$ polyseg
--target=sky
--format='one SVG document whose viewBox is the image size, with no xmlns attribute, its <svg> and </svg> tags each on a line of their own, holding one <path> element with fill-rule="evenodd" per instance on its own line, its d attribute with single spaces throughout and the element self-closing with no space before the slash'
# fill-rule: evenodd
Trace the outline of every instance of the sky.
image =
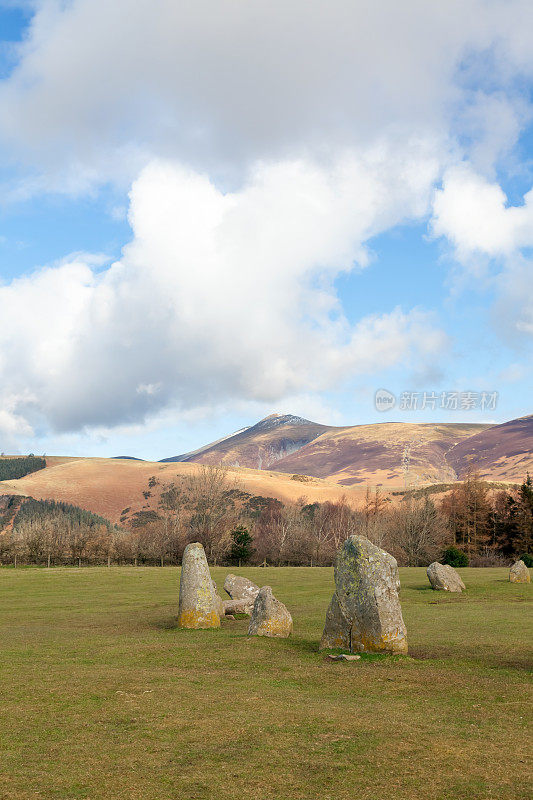
<svg viewBox="0 0 533 800">
<path fill-rule="evenodd" d="M 392 421 L 501 422 L 531 413 L 533 333 L 533 5 L 530 0 L 404 0 L 290 0 L 181 0 L 0 0 L 0 451 L 93 456 L 129 455 L 155 460 L 186 452 L 276 412 L 299 415 L 325 424 L 342 425 Z"/>
</svg>

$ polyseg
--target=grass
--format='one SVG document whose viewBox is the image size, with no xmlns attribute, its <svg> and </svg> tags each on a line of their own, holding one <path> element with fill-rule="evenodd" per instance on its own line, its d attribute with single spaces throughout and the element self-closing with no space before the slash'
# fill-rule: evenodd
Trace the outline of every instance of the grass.
<svg viewBox="0 0 533 800">
<path fill-rule="evenodd" d="M 317 647 L 333 586 L 330 568 L 236 569 L 262 585 L 268 582 L 293 613 L 294 634 L 288 641 L 248 638 L 246 620 L 225 621 L 219 631 L 180 631 L 175 628 L 179 571 L 175 568 L 0 569 L 0 667 L 1 671 L 0 790 L 1 800 L 77 798 L 91 800 L 233 800 L 250 796 L 256 800 L 372 800 L 389 797 L 434 800 L 529 798 L 528 734 L 530 727 L 531 585 L 509 584 L 505 569 L 460 569 L 469 591 L 456 597 L 430 590 L 423 569 L 401 569 L 403 607 L 412 657 L 365 657 L 353 663 L 327 662 Z M 211 570 L 220 588 L 228 569 Z"/>
</svg>

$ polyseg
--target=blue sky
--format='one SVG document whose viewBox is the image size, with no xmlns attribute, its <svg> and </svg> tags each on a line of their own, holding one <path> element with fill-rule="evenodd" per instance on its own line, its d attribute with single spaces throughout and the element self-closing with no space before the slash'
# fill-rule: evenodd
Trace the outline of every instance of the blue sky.
<svg viewBox="0 0 533 800">
<path fill-rule="evenodd" d="M 316 2 L 302 25 L 303 4 L 256 3 L 254 15 L 238 4 L 205 0 L 208 14 L 187 5 L 163 2 L 157 20 L 144 0 L 131 7 L 125 1 L 75 0 L 69 4 L 42 0 L 30 4 L 0 2 L 0 277 L 0 310 L 4 324 L 0 339 L 0 440 L 3 451 L 105 456 L 126 454 L 154 460 L 187 451 L 276 411 L 299 414 L 330 425 L 391 421 L 504 421 L 531 412 L 533 194 L 533 138 L 531 92 L 533 80 L 533 12 L 530 2 L 452 1 L 444 8 L 423 4 Z M 495 408 L 401 410 L 401 393 L 457 393 L 498 392 Z M 380 387 L 395 393 L 399 404 L 387 413 L 376 410 L 373 396 Z"/>
</svg>

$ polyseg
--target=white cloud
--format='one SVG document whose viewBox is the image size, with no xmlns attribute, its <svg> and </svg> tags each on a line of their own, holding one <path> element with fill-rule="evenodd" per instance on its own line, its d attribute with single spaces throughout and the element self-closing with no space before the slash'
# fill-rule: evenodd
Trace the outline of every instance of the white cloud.
<svg viewBox="0 0 533 800">
<path fill-rule="evenodd" d="M 464 95 L 465 104 L 461 114 L 462 134 L 469 140 L 468 152 L 470 161 L 474 169 L 484 175 L 494 177 L 496 165 L 504 159 L 512 168 L 516 169 L 513 152 L 521 133 L 531 120 L 531 105 L 528 98 L 516 92 L 493 91 L 489 93 L 478 89 Z"/>
<path fill-rule="evenodd" d="M 104 270 L 80 256 L 0 287 L 0 313 L 4 322 L 0 334 L 0 383 L 2 395 L 20 396 L 24 387 L 32 397 L 23 396 L 14 411 L 32 425 L 49 424 L 58 431 L 133 423 L 167 408 L 211 407 L 237 398 L 265 403 L 341 385 L 344 380 L 401 363 L 430 361 L 446 346 L 446 340 L 422 311 L 396 309 L 387 314 L 366 316 L 353 326 L 348 325 L 332 282 L 339 273 L 366 262 L 365 241 L 386 227 L 426 214 L 437 167 L 431 147 L 414 141 L 401 156 L 381 145 L 359 152 L 348 152 L 327 167 L 303 160 L 258 165 L 240 191 L 224 194 L 205 176 L 170 161 L 154 161 L 143 171 L 131 189 L 129 214 L 134 236 L 120 260 Z"/>
<path fill-rule="evenodd" d="M 158 393 L 161 387 L 160 383 L 156 384 L 151 383 L 149 384 L 140 383 L 136 388 L 136 393 L 141 394 L 154 395 Z"/>
<path fill-rule="evenodd" d="M 499 185 L 479 175 L 467 163 L 449 169 L 444 176 L 442 187 L 435 194 L 431 224 L 433 235 L 446 237 L 453 248 L 454 254 L 466 273 L 481 282 L 483 288 L 493 290 L 495 301 L 492 313 L 495 327 L 502 339 L 513 345 L 524 345 L 524 339 L 533 335 L 533 294 L 531 290 L 533 264 L 526 251 L 533 246 L 533 189 L 525 193 L 521 206 L 509 206 L 505 194 Z M 489 263 L 492 270 L 485 269 Z"/>
<path fill-rule="evenodd" d="M 16 437 L 23 436 L 27 436 L 32 434 L 32 428 L 22 416 L 14 411 L 18 406 L 34 399 L 30 396 L 26 395 L 17 396 L 8 394 L 3 396 L 2 401 L 2 407 L 0 410 L 0 430 L 5 437 L 10 441 L 14 441 Z"/>
<path fill-rule="evenodd" d="M 444 177 L 442 188 L 437 191 L 434 198 L 432 227 L 435 236 L 446 236 L 455 248 L 457 257 L 465 262 L 477 254 L 493 257 L 506 257 L 522 248 L 533 246 L 533 189 L 526 193 L 522 206 L 508 206 L 506 195 L 498 184 L 490 181 L 476 173 L 467 163 L 449 168 Z"/>
<path fill-rule="evenodd" d="M 36 0 L 34 17 L 11 76 L 0 84 L 0 140 L 9 153 L 36 173 L 27 177 L 23 190 L 86 191 L 100 181 L 132 179 L 149 157 L 172 157 L 224 180 L 236 180 L 242 169 L 259 159 L 284 159 L 307 149 L 315 153 L 371 143 L 378 132 L 393 139 L 418 133 L 447 137 L 457 133 L 475 136 L 476 157 L 485 162 L 502 154 L 523 123 L 525 91 L 520 81 L 533 75 L 533 52 L 530 34 L 533 24 L 533 6 L 529 0 L 448 0 L 445 4 L 419 0 L 367 2 L 363 0 L 257 0 L 252 4 L 231 0 L 203 0 L 197 3 L 159 0 L 156 11 L 151 0 L 70 0 Z"/>
</svg>

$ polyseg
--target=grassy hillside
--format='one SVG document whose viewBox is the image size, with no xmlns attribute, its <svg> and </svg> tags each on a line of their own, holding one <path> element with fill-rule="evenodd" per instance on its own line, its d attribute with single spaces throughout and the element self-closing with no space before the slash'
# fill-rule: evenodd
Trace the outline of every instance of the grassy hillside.
<svg viewBox="0 0 533 800">
<path fill-rule="evenodd" d="M 197 471 L 201 468 L 199 464 L 185 463 L 157 463 L 141 461 L 96 458 L 78 459 L 59 459 L 48 459 L 49 466 L 45 469 L 16 481 L 5 481 L 0 483 L 0 494 L 23 494 L 39 499 L 50 499 L 72 504 L 101 515 L 115 523 L 120 522 L 124 508 L 130 517 L 137 512 L 157 507 L 161 490 L 164 485 Z M 304 482 L 293 480 L 291 475 L 281 474 L 264 470 L 234 468 L 229 470 L 229 477 L 250 494 L 274 497 L 284 502 L 293 501 L 304 495 L 312 502 L 316 501 L 337 500 L 346 495 L 348 502 L 359 503 L 365 488 L 347 489 L 333 482 L 314 478 Z M 150 477 L 156 477 L 156 487 L 149 488 Z"/>
<path fill-rule="evenodd" d="M 202 463 L 223 463 L 240 488 L 252 494 L 292 502 L 304 496 L 308 502 L 337 501 L 345 495 L 348 505 L 360 505 L 367 486 L 380 486 L 392 493 L 434 484 L 448 484 L 467 474 L 469 468 L 479 466 L 483 477 L 490 481 L 520 483 L 528 471 L 533 471 L 533 416 L 492 427 L 478 424 L 445 424 L 385 423 L 338 428 L 319 425 L 290 415 L 274 415 L 240 433 L 201 450 L 188 461 L 163 463 L 124 459 L 47 457 L 45 468 L 27 475 L 28 464 L 21 470 L 13 464 L 29 459 L 0 459 L 0 494 L 17 494 L 69 503 L 101 515 L 115 523 L 124 522 L 136 515 L 145 515 L 157 508 L 162 487 L 194 473 Z M 8 471 L 2 481 L 2 466 Z M 252 463 L 261 468 L 245 466 Z"/>
<path fill-rule="evenodd" d="M 512 482 L 521 481 L 528 471 L 533 471 L 533 415 L 498 425 L 475 423 L 432 423 L 386 422 L 374 424 L 338 427 L 321 425 L 290 415 L 271 415 L 253 426 L 179 458 L 186 461 L 263 469 L 290 474 L 298 473 L 333 481 L 346 486 L 355 486 L 367 483 L 397 488 L 401 484 L 412 486 L 451 481 L 465 476 L 470 469 L 478 470 L 485 479 Z"/>
<path fill-rule="evenodd" d="M 328 663 L 316 649 L 333 586 L 332 569 L 251 569 L 239 571 L 262 584 L 269 583 L 294 614 L 294 636 L 288 640 L 248 639 L 246 621 L 227 622 L 217 631 L 180 631 L 175 628 L 179 572 L 177 568 L 0 570 L 0 662 L 2 666 L 2 723 L 0 734 L 3 797 L 13 800 L 72 798 L 92 800 L 215 800 L 252 797 L 256 800 L 374 800 L 385 797 L 432 800 L 517 800 L 530 796 L 530 777 L 527 765 L 527 735 L 531 717 L 531 687 L 526 669 L 531 666 L 531 586 L 509 584 L 506 569 L 460 570 L 469 590 L 457 598 L 430 591 L 424 569 L 401 569 L 403 607 L 412 658 L 366 658 L 354 663 Z M 221 589 L 227 569 L 212 570 Z"/>
</svg>

